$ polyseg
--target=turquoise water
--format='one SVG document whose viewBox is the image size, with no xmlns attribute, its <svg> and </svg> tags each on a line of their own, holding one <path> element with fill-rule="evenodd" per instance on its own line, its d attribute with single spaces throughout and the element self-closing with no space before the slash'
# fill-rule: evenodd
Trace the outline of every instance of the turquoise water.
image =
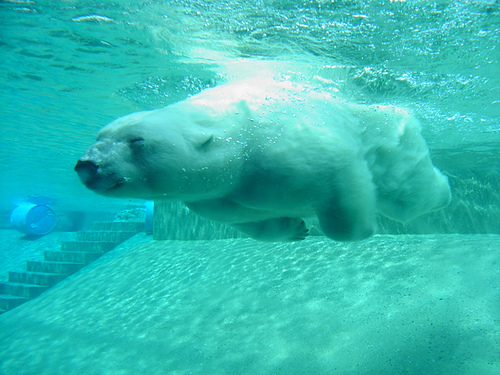
<svg viewBox="0 0 500 375">
<path fill-rule="evenodd" d="M 124 251 L 112 251 L 86 269 L 30 302 L 0 317 L 0 373 L 22 375 L 84 374 L 91 375 L 141 374 L 148 375 L 182 374 L 251 375 L 404 375 L 496 375 L 500 368 L 498 299 L 499 295 L 498 254 L 494 246 L 500 236 L 439 235 L 435 236 L 386 236 L 349 244 L 311 238 L 291 246 L 287 244 L 262 243 L 247 239 L 212 241 L 157 241 Z"/>
<path fill-rule="evenodd" d="M 73 170 L 76 161 L 95 138 L 97 131 L 111 120 L 134 111 L 159 108 L 236 77 L 258 75 L 268 71 L 317 84 L 357 103 L 398 105 L 409 109 L 419 118 L 435 165 L 449 177 L 454 199 L 448 208 L 403 225 L 380 218 L 380 233 L 425 235 L 375 237 L 363 243 L 340 244 L 314 236 L 298 244 L 264 244 L 246 239 L 154 243 L 113 255 L 38 298 L 0 317 L 0 372 L 34 374 L 168 374 L 395 374 L 496 374 L 500 366 L 498 333 L 499 299 L 500 165 L 500 4 L 496 1 L 152 1 L 107 1 L 5 0 L 0 3 L 0 129 L 0 212 L 9 212 L 15 202 L 33 194 L 53 198 L 55 211 L 118 211 L 131 202 L 99 197 L 83 187 Z M 181 206 L 172 206 L 170 240 L 190 239 L 217 231 L 188 215 Z M 38 260 L 37 246 L 28 246 L 9 232 L 4 243 L 18 243 L 17 251 L 1 257 L 23 265 L 20 253 L 26 248 Z"/>
<path fill-rule="evenodd" d="M 453 176 L 465 171 L 479 171 L 488 176 L 499 171 L 500 119 L 499 4 L 493 1 L 460 2 L 394 1 L 150 1 L 146 2 L 42 1 L 7 0 L 0 3 L 2 68 L 0 74 L 1 127 L 4 135 L 0 140 L 0 166 L 3 178 L 0 183 L 0 209 L 10 209 L 12 201 L 27 195 L 49 195 L 66 209 L 89 209 L 123 203 L 99 198 L 83 188 L 72 169 L 77 159 L 93 140 L 98 129 L 116 117 L 138 110 L 157 108 L 179 100 L 251 68 L 253 63 L 243 64 L 242 59 L 281 61 L 291 64 L 288 71 L 305 79 L 315 78 L 324 85 L 337 89 L 349 99 L 361 103 L 389 103 L 407 107 L 419 117 L 435 164 Z"/>
</svg>

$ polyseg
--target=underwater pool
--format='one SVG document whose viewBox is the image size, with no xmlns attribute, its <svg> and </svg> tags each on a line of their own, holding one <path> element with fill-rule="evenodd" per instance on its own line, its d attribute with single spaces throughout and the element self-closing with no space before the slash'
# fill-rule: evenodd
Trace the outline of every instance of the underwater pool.
<svg viewBox="0 0 500 375">
<path fill-rule="evenodd" d="M 309 82 L 352 103 L 367 105 L 392 105 L 408 109 L 420 122 L 434 165 L 448 177 L 453 197 L 450 206 L 403 224 L 379 216 L 377 237 L 354 244 L 332 243 L 313 230 L 303 243 L 265 244 L 241 238 L 227 239 L 235 234 L 194 217 L 179 203 L 166 203 L 168 234 L 160 240 L 102 260 L 102 277 L 93 269 L 95 284 L 88 282 L 85 269 L 63 285 L 26 304 L 0 316 L 1 336 L 0 373 L 11 374 L 138 374 L 493 374 L 499 372 L 500 262 L 500 10 L 499 1 L 337 1 L 331 0 L 277 1 L 99 1 L 7 0 L 0 3 L 0 128 L 0 230 L 10 230 L 9 213 L 17 203 L 36 197 L 47 197 L 58 217 L 81 212 L 96 220 L 106 220 L 124 209 L 143 206 L 140 200 L 102 198 L 84 187 L 73 169 L 77 160 L 94 140 L 98 130 L 116 118 L 137 111 L 158 109 L 234 79 L 271 75 L 296 82 Z M 45 245 L 29 247 L 15 232 L 8 232 L 0 259 L 16 258 L 16 265 L 22 264 L 21 249 L 27 249 L 27 258 L 38 259 Z M 71 303 L 80 289 L 86 293 L 79 306 Z M 152 279 L 140 285 L 139 273 L 148 272 Z M 152 280 L 173 285 L 173 290 L 154 284 Z M 62 348 L 79 346 L 82 341 L 86 352 Z M 32 365 L 23 365 L 29 349 Z M 122 366 L 125 355 L 130 366 Z"/>
</svg>

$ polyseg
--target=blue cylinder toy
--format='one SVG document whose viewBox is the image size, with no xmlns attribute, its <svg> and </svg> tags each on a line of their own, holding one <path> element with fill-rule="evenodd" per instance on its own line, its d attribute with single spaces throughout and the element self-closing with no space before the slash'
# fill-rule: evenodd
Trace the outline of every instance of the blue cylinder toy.
<svg viewBox="0 0 500 375">
<path fill-rule="evenodd" d="M 55 212 L 48 206 L 29 203 L 23 203 L 15 208 L 11 213 L 10 220 L 11 224 L 19 231 L 23 233 L 41 236 L 49 233 L 54 229 L 56 222 Z"/>
</svg>

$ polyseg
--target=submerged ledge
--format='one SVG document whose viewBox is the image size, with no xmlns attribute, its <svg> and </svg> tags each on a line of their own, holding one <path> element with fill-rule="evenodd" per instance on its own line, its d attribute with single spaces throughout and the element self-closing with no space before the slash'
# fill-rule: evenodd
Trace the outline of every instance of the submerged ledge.
<svg viewBox="0 0 500 375">
<path fill-rule="evenodd" d="M 88 374 L 302 374 L 407 374 L 438 373 L 493 374 L 499 371 L 498 356 L 500 281 L 498 273 L 500 235 L 425 235 L 380 236 L 362 242 L 338 243 L 319 237 L 295 243 L 264 243 L 246 239 L 207 241 L 154 241 L 107 254 L 86 268 L 31 302 L 0 316 L 0 372 L 22 374 L 83 373 Z"/>
</svg>

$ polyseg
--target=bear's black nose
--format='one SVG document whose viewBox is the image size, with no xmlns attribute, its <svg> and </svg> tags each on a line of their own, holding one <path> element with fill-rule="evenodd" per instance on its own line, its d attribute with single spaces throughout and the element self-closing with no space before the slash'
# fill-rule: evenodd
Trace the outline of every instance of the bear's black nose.
<svg viewBox="0 0 500 375">
<path fill-rule="evenodd" d="M 88 160 L 78 160 L 78 161 L 74 169 L 77 173 L 83 184 L 90 188 L 95 183 L 98 178 L 98 174 L 97 172 L 99 167 L 94 163 Z"/>
</svg>

